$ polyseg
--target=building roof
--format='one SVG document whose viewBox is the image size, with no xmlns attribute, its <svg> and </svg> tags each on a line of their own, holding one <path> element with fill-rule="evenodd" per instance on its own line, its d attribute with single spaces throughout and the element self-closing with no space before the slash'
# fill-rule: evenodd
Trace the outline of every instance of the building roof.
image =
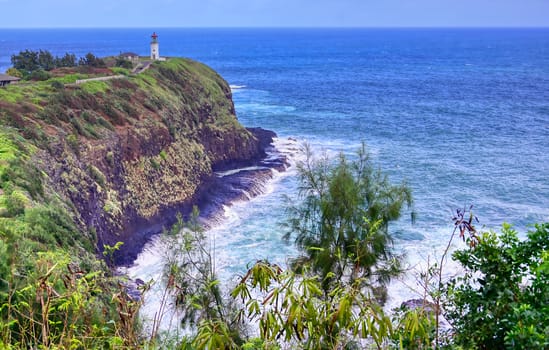
<svg viewBox="0 0 549 350">
<path fill-rule="evenodd" d="M 127 57 L 139 57 L 139 55 L 135 53 L 131 52 L 126 52 L 122 53 L 118 56 Z"/>
<path fill-rule="evenodd" d="M 0 81 L 16 81 L 20 80 L 20 78 L 11 76 L 5 74 L 1 74 L 0 72 Z"/>
</svg>

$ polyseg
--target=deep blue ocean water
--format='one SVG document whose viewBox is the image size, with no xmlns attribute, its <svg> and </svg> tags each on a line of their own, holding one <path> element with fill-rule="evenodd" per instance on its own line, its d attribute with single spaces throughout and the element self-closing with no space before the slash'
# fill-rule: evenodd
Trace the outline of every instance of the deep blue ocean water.
<svg viewBox="0 0 549 350">
<path fill-rule="evenodd" d="M 161 55 L 190 57 L 210 65 L 235 87 L 233 95 L 239 120 L 246 126 L 260 126 L 278 132 L 280 145 L 294 160 L 299 159 L 292 140 L 308 141 L 315 149 L 333 154 L 353 152 L 365 141 L 376 163 L 396 181 L 406 180 L 413 190 L 418 221 L 412 226 L 407 216 L 392 226 L 397 248 L 408 256 L 408 263 L 413 267 L 440 251 L 451 234 L 451 214 L 456 208 L 472 205 L 482 227 L 495 228 L 508 221 L 524 234 L 530 224 L 549 220 L 549 29 L 158 29 Z M 284 217 L 283 195 L 296 196 L 295 174 L 291 170 L 268 185 L 266 194 L 247 203 L 238 203 L 227 209 L 227 219 L 211 232 L 220 271 L 227 278 L 243 271 L 248 263 L 264 258 L 282 262 L 295 252 L 292 246 L 281 241 L 282 229 L 277 225 Z M 90 51 L 100 56 L 129 51 L 148 56 L 150 29 L 0 30 L 0 72 L 8 68 L 10 55 L 24 49 L 46 49 L 60 55 L 68 51 L 81 56 Z M 156 274 L 153 245 L 130 273 L 136 276 Z M 395 287 L 392 294 L 395 303 L 414 293 Z"/>
</svg>

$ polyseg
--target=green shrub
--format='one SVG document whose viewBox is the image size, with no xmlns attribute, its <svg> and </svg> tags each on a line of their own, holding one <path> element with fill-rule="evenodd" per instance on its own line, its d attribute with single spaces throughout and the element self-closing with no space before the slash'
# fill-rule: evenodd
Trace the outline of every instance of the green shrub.
<svg viewBox="0 0 549 350">
<path fill-rule="evenodd" d="M 18 191 L 14 191 L 4 197 L 4 205 L 7 211 L 7 213 L 10 217 L 14 217 L 22 214 L 25 212 L 25 208 L 28 202 L 27 197 L 22 193 Z"/>
<path fill-rule="evenodd" d="M 93 125 L 89 123 L 85 123 L 84 126 L 84 130 L 87 135 L 89 135 L 86 137 L 97 139 L 101 138 L 100 134 L 97 130 Z"/>
<path fill-rule="evenodd" d="M 108 151 L 106 155 L 106 160 L 109 165 L 109 166 L 114 167 L 115 164 L 114 155 L 112 151 Z"/>
<path fill-rule="evenodd" d="M 64 85 L 62 82 L 55 80 L 51 82 L 51 87 L 55 90 L 60 91 L 58 90 L 63 90 L 65 86 Z"/>
<path fill-rule="evenodd" d="M 120 280 L 105 273 L 105 265 L 94 259 L 67 253 L 63 250 L 56 249 L 46 252 L 39 252 L 33 255 L 31 269 L 22 275 L 17 276 L 8 268 L 6 278 L 12 282 L 0 294 L 0 305 L 4 322 L 0 322 L 0 349 L 135 349 L 140 348 L 137 330 L 137 311 L 141 303 L 132 301 Z M 17 256 L 16 264 L 21 263 L 26 257 Z M 0 252 L 4 249 L 0 240 Z"/>
<path fill-rule="evenodd" d="M 89 166 L 89 171 L 91 176 L 94 181 L 102 187 L 104 187 L 106 182 L 106 179 L 104 175 L 99 169 L 92 165 Z"/>
<path fill-rule="evenodd" d="M 44 81 L 49 79 L 51 78 L 51 74 L 44 70 L 41 70 L 41 69 L 32 72 L 29 77 L 30 80 L 40 81 Z"/>
<path fill-rule="evenodd" d="M 13 67 L 10 67 L 6 72 L 6 74 L 14 77 L 23 78 L 23 74 L 17 69 Z"/>
<path fill-rule="evenodd" d="M 79 140 L 77 135 L 73 134 L 69 135 L 66 138 L 67 143 L 71 149 L 75 152 L 75 154 L 79 155 L 80 151 L 80 145 Z"/>
<path fill-rule="evenodd" d="M 122 58 L 117 58 L 116 61 L 115 66 L 127 69 L 132 69 L 133 67 L 133 66 L 132 62 L 126 59 Z"/>
<path fill-rule="evenodd" d="M 98 117 L 97 122 L 100 125 L 104 127 L 109 130 L 114 131 L 115 129 L 113 125 L 108 121 L 102 117 Z"/>
<path fill-rule="evenodd" d="M 50 248 L 61 247 L 77 247 L 77 242 L 83 243 L 89 250 L 91 246 L 82 235 L 78 234 L 78 230 L 75 225 L 72 219 L 62 208 L 56 206 L 48 205 L 46 206 L 38 206 L 34 208 L 27 209 L 25 213 L 25 220 L 29 226 L 28 237 L 45 244 Z"/>
<path fill-rule="evenodd" d="M 124 125 L 125 123 L 125 119 L 121 114 L 117 108 L 113 105 L 111 101 L 105 101 L 105 103 L 103 106 L 103 110 L 106 115 L 110 118 L 115 125 Z"/>
<path fill-rule="evenodd" d="M 151 165 L 155 170 L 159 170 L 161 167 L 157 160 L 153 158 L 151 158 L 150 161 Z"/>
<path fill-rule="evenodd" d="M 43 196 L 44 192 L 42 180 L 42 174 L 39 169 L 29 162 L 23 159 L 23 156 L 15 159 L 11 159 L 8 163 L 8 165 L 3 171 L 0 177 L 3 189 L 9 183 L 19 187 L 27 191 L 33 199 Z"/>
<path fill-rule="evenodd" d="M 83 111 L 82 112 L 80 116 L 86 121 L 86 122 L 95 124 L 96 122 L 97 124 L 97 119 L 95 115 L 89 111 L 85 110 Z"/>
<path fill-rule="evenodd" d="M 359 278 L 369 279 L 368 288 L 379 297 L 383 296 L 385 287 L 389 280 L 400 272 L 399 257 L 392 249 L 392 237 L 389 231 L 389 224 L 399 218 L 404 208 L 412 204 L 411 189 L 404 184 L 392 184 L 386 175 L 373 165 L 364 145 L 358 150 L 356 159 L 348 160 L 342 153 L 335 162 L 326 157 L 315 158 L 309 146 L 305 147 L 305 161 L 297 166 L 301 200 L 298 205 L 289 202 L 289 217 L 286 224 L 288 228 L 286 239 L 295 238 L 295 243 L 301 250 L 301 255 L 292 262 L 298 274 L 305 263 L 310 264 L 312 270 L 321 276 L 324 288 L 329 288 L 331 283 L 345 281 L 350 283 Z"/>
<path fill-rule="evenodd" d="M 479 236 L 477 242 L 469 241 L 471 248 L 457 251 L 452 255 L 465 269 L 465 274 L 452 280 L 448 285 L 446 292 L 448 299 L 446 316 L 453 326 L 456 333 L 453 341 L 467 348 L 490 349 L 549 349 L 549 264 L 547 259 L 549 248 L 549 223 L 535 225 L 535 230 L 528 232 L 526 239 L 520 240 L 516 231 L 511 229 L 510 225 L 504 224 L 501 233 L 486 232 Z"/>
<path fill-rule="evenodd" d="M 125 101 L 129 101 L 131 98 L 132 92 L 125 88 L 117 88 L 114 92 L 115 95 Z"/>
<path fill-rule="evenodd" d="M 125 101 L 121 101 L 118 106 L 120 110 L 121 110 L 126 113 L 129 117 L 135 118 L 139 117 L 139 113 L 138 110 L 129 103 Z"/>
<path fill-rule="evenodd" d="M 161 150 L 159 154 L 159 155 L 162 160 L 166 160 L 167 156 L 167 154 L 165 150 Z"/>
<path fill-rule="evenodd" d="M 54 125 L 60 126 L 59 121 L 68 122 L 70 121 L 70 117 L 68 111 L 59 104 L 55 103 L 56 104 L 49 104 L 39 113 L 39 117 L 45 121 Z"/>
<path fill-rule="evenodd" d="M 77 134 L 90 138 L 91 136 L 87 131 L 86 129 L 80 122 L 76 117 L 72 116 L 70 120 L 70 122 L 74 128 Z"/>
<path fill-rule="evenodd" d="M 162 110 L 164 106 L 164 102 L 159 98 L 155 96 L 152 96 L 145 100 L 143 103 L 145 107 L 154 112 Z"/>
</svg>

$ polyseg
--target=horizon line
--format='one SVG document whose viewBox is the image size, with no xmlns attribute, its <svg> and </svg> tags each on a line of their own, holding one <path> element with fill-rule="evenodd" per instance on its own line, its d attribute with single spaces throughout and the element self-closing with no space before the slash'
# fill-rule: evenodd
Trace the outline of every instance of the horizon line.
<svg viewBox="0 0 549 350">
<path fill-rule="evenodd" d="M 549 29 L 549 26 L 541 26 L 531 25 L 519 26 L 512 25 L 508 26 L 95 26 L 47 26 L 25 27 L 0 27 L 0 30 L 29 30 L 52 29 L 152 29 L 156 28 L 161 29 Z"/>
</svg>

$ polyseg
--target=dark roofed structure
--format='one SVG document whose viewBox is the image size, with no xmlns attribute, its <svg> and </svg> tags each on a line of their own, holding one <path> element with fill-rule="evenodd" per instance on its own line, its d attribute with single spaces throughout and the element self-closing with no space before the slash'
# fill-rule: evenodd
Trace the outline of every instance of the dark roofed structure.
<svg viewBox="0 0 549 350">
<path fill-rule="evenodd" d="M 16 82 L 20 80 L 20 78 L 11 76 L 5 74 L 1 74 L 0 72 L 0 87 L 2 87 L 8 85 L 13 82 Z"/>
<path fill-rule="evenodd" d="M 125 59 L 130 60 L 130 61 L 139 60 L 139 55 L 135 53 L 131 52 L 123 52 L 125 53 L 121 53 L 119 56 Z"/>
</svg>

